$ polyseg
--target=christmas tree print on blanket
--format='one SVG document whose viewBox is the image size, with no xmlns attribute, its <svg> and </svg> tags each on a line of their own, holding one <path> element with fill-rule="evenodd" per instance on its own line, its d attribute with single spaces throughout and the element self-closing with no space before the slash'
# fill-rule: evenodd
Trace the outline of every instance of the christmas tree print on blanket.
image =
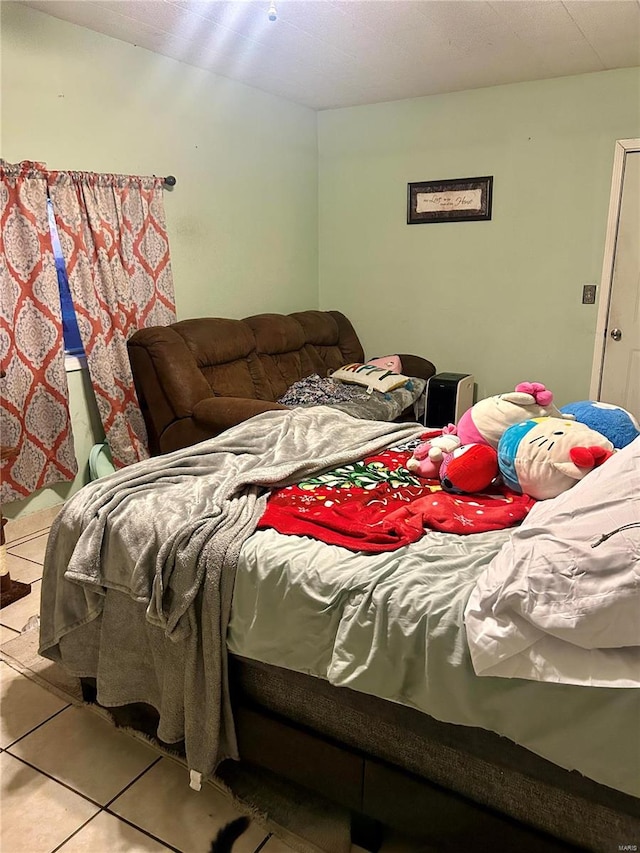
<svg viewBox="0 0 640 853">
<path fill-rule="evenodd" d="M 387 483 L 396 490 L 402 486 L 421 486 L 421 481 L 410 473 L 406 468 L 400 466 L 392 470 L 386 467 L 384 463 L 380 460 L 368 462 L 364 461 L 352 463 L 335 469 L 330 472 L 302 481 L 298 485 L 301 490 L 311 490 L 323 486 L 334 488 L 347 488 L 353 487 L 369 490 L 374 488 L 381 483 Z"/>
</svg>

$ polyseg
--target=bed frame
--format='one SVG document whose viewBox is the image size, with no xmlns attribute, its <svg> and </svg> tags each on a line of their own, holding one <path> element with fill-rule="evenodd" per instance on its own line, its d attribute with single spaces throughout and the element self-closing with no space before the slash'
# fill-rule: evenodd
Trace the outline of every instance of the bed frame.
<svg viewBox="0 0 640 853">
<path fill-rule="evenodd" d="M 342 805 L 352 812 L 352 841 L 369 851 L 378 851 L 386 827 L 392 827 L 442 853 L 470 850 L 479 853 L 556 853 L 580 850 L 603 852 L 638 849 L 640 842 L 640 801 L 561 768 L 502 737 L 484 730 L 442 723 L 417 710 L 343 688 L 333 687 L 324 680 L 230 655 L 230 683 L 241 760 L 259 766 Z M 158 715 L 149 705 L 109 709 L 117 725 L 132 726 L 152 737 L 156 734 Z M 84 700 L 96 702 L 95 680 L 82 678 Z"/>
<path fill-rule="evenodd" d="M 358 815 L 353 829 L 363 828 L 371 834 L 356 843 L 375 850 L 377 821 L 429 843 L 439 851 L 527 852 L 580 850 L 616 851 L 640 845 L 640 801 L 557 766 L 502 737 L 484 730 L 442 723 L 417 710 L 343 688 L 335 688 L 323 680 L 232 656 L 229 663 L 241 757 L 341 803 Z"/>
</svg>

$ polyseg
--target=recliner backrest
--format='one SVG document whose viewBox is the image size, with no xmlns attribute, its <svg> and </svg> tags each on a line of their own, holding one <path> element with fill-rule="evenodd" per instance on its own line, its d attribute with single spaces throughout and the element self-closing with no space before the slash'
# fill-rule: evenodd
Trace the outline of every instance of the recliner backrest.
<svg viewBox="0 0 640 853">
<path fill-rule="evenodd" d="M 166 327 L 153 327 L 136 332 L 127 343 L 136 388 L 147 427 L 152 452 L 158 452 L 160 436 L 174 421 L 192 417 L 194 406 L 208 397 L 237 397 L 275 402 L 294 383 L 313 373 L 323 376 L 346 363 L 365 359 L 362 347 L 350 321 L 340 312 L 305 311 L 291 314 L 260 314 L 241 320 L 218 318 L 200 318 L 181 321 Z"/>
</svg>

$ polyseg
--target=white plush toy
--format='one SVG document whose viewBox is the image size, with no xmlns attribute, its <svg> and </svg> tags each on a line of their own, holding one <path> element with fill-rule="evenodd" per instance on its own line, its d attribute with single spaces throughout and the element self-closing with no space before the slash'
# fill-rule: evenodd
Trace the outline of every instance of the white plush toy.
<svg viewBox="0 0 640 853">
<path fill-rule="evenodd" d="M 614 452 L 613 444 L 604 436 L 580 422 L 552 417 L 544 417 L 529 420 L 510 427 L 505 431 L 498 445 L 498 465 L 504 481 L 509 488 L 540 500 L 556 497 L 582 479 L 594 468 L 606 461 Z"/>
<path fill-rule="evenodd" d="M 562 418 L 563 416 L 553 403 L 553 394 L 543 384 L 536 382 L 522 382 L 517 385 L 514 391 L 501 394 L 481 400 L 461 416 L 457 426 L 457 432 L 462 445 L 474 443 L 487 444 L 497 449 L 499 440 L 507 429 L 515 424 L 531 419 L 550 416 Z"/>
</svg>

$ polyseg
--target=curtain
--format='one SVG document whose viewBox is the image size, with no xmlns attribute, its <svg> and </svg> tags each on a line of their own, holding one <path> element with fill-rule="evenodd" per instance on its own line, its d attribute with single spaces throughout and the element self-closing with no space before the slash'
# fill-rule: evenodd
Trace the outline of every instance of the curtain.
<svg viewBox="0 0 640 853">
<path fill-rule="evenodd" d="M 116 466 L 120 467 L 148 457 L 147 433 L 133 384 L 126 342 L 134 331 L 152 325 L 166 325 L 176 321 L 175 302 L 162 195 L 163 179 L 77 172 L 49 172 L 49 187 L 71 292 L 90 375 L 106 437 Z"/>
<path fill-rule="evenodd" d="M 3 503 L 27 497 L 36 490 L 54 483 L 73 480 L 77 471 L 68 403 L 68 394 L 59 292 L 47 215 L 47 180 L 43 164 L 26 161 L 13 166 L 0 160 L 0 365 L 6 376 L 0 380 L 1 398 L 0 425 L 2 448 L 14 448 L 13 456 L 2 464 L 0 499 Z"/>
</svg>

